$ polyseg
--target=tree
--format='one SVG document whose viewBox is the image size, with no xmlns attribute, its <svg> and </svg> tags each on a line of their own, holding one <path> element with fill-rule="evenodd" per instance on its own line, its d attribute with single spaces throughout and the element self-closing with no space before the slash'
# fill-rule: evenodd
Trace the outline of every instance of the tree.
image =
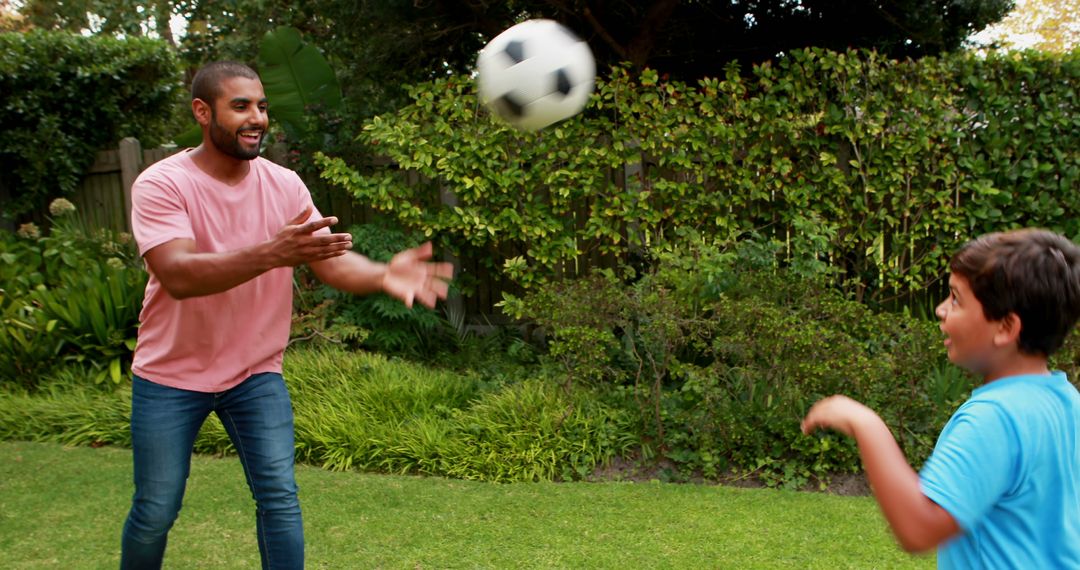
<svg viewBox="0 0 1080 570">
<path fill-rule="evenodd" d="M 1024 47 L 1053 52 L 1066 52 L 1080 46 L 1080 5 L 1073 0 L 1020 0 L 1017 4 L 1016 9 L 1000 22 L 989 27 L 975 37 L 975 44 L 989 47 L 1018 48 Z"/>
<path fill-rule="evenodd" d="M 795 48 L 814 46 L 832 49 L 871 48 L 894 57 L 919 56 L 957 49 L 969 35 L 1002 18 L 1012 6 L 1011 0 L 729 0 L 558 0 L 504 1 L 490 0 L 417 2 L 401 0 L 359 4 L 351 1 L 321 0 L 338 25 L 335 34 L 352 35 L 366 45 L 363 54 L 403 63 L 434 74 L 446 68 L 467 68 L 473 61 L 478 47 L 514 22 L 528 17 L 545 17 L 563 22 L 587 39 L 602 66 L 627 61 L 639 68 L 650 67 L 682 79 L 720 75 L 728 62 L 737 61 L 747 67 Z"/>
<path fill-rule="evenodd" d="M 67 31 L 80 33 L 86 31 L 102 35 L 137 37 L 152 35 L 163 39 L 175 47 L 175 42 L 170 26 L 170 20 L 173 13 L 178 13 L 187 3 L 168 0 L 27 0 L 19 11 L 28 27 L 46 30 Z"/>
<path fill-rule="evenodd" d="M 0 33 L 5 32 L 16 32 L 25 31 L 28 27 L 23 16 L 18 13 L 17 7 L 13 4 L 12 0 L 0 0 Z"/>
<path fill-rule="evenodd" d="M 36 27 L 89 29 L 88 12 L 101 32 L 168 34 L 167 14 L 182 15 L 188 22 L 187 35 L 178 43 L 183 56 L 192 67 L 221 56 L 253 62 L 262 35 L 279 26 L 292 26 L 326 53 L 339 72 L 348 97 L 375 111 L 395 102 L 393 86 L 469 69 L 482 45 L 511 24 L 526 18 L 552 18 L 568 25 L 589 42 L 602 68 L 626 60 L 637 68 L 649 67 L 682 79 L 721 75 L 728 62 L 738 61 L 744 68 L 796 48 L 814 46 L 832 49 L 871 48 L 894 57 L 916 57 L 959 48 L 967 37 L 1006 16 L 1013 0 L 426 0 L 382 0 L 376 3 L 353 0 L 28 0 L 23 12 Z"/>
</svg>

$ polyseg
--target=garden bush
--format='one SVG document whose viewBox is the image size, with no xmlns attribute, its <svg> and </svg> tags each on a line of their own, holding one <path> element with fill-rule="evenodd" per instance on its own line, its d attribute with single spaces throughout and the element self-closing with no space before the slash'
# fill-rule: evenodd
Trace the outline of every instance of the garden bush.
<svg viewBox="0 0 1080 570">
<path fill-rule="evenodd" d="M 308 269 L 302 267 L 297 273 L 296 316 L 293 321 L 292 342 L 335 343 L 352 348 L 362 348 L 388 355 L 396 355 L 429 361 L 457 347 L 461 340 L 463 324 L 453 323 L 444 315 L 445 307 L 430 309 L 418 303 L 409 309 L 401 301 L 383 293 L 360 295 L 340 291 L 320 283 Z M 348 230 L 353 238 L 353 250 L 376 262 L 387 263 L 397 253 L 405 249 L 419 246 L 424 240 L 385 221 L 350 226 Z"/>
<path fill-rule="evenodd" d="M 820 274 L 799 272 L 795 267 L 774 268 L 766 245 L 742 242 L 725 247 L 699 245 L 662 254 L 651 272 L 628 283 L 609 272 L 573 281 L 556 283 L 507 302 L 507 311 L 545 327 L 550 349 L 547 357 L 571 378 L 595 387 L 608 386 L 616 397 L 639 412 L 645 457 L 661 457 L 674 462 L 684 475 L 716 479 L 734 475 L 759 477 L 769 484 L 800 486 L 813 479 L 826 482 L 831 474 L 860 471 L 855 443 L 833 434 L 804 437 L 799 430 L 800 418 L 816 399 L 841 392 L 876 408 L 893 430 L 909 459 L 918 466 L 929 454 L 940 428 L 973 385 L 970 377 L 949 371 L 937 325 L 924 319 L 873 311 L 827 285 Z"/>
<path fill-rule="evenodd" d="M 98 150 L 127 136 L 137 136 L 146 147 L 158 145 L 169 133 L 164 132 L 175 109 L 181 82 L 176 57 L 164 41 L 144 38 L 117 39 L 103 36 L 86 37 L 74 33 L 37 31 L 0 33 L 0 189 L 6 197 L 0 207 L 0 216 L 14 219 L 45 206 L 48 200 L 74 191 Z"/>
<path fill-rule="evenodd" d="M 860 300 L 883 303 L 940 284 L 949 252 L 974 234 L 1022 225 L 1039 225 L 1080 238 L 1080 132 L 1078 128 L 1080 52 L 1058 55 L 1030 52 L 982 57 L 967 53 L 894 62 L 872 52 L 836 52 L 797 49 L 777 61 L 690 84 L 668 81 L 649 69 L 635 76 L 620 68 L 598 81 L 596 92 L 583 115 L 536 133 L 521 133 L 491 120 L 476 99 L 473 79 L 456 75 L 413 87 L 413 102 L 396 113 L 375 117 L 365 124 L 361 141 L 395 161 L 400 169 L 350 165 L 342 158 L 322 157 L 323 176 L 368 205 L 395 218 L 406 228 L 438 239 L 464 259 L 491 259 L 492 270 L 523 286 L 578 272 L 592 265 L 629 263 L 681 229 L 694 228 L 707 238 L 724 240 L 757 234 L 782 244 L 781 255 L 791 257 L 797 247 L 819 248 L 836 271 L 833 281 Z M 440 190 L 454 194 L 453 207 L 440 200 Z M 811 229 L 813 241 L 797 243 Z"/>
</svg>

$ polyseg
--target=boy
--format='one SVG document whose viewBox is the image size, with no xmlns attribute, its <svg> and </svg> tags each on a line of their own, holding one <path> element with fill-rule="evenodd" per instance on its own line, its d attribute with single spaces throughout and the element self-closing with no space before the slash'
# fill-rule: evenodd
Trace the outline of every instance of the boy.
<svg viewBox="0 0 1080 570">
<path fill-rule="evenodd" d="M 817 401 L 802 422 L 802 431 L 808 434 L 819 428 L 832 428 L 856 439 L 867 476 L 885 517 L 903 548 L 914 553 L 938 547 L 939 568 L 1080 568 L 1080 395 L 1061 372 L 1048 371 L 1047 360 L 1061 345 L 1080 315 L 1080 247 L 1049 231 L 1027 229 L 986 235 L 963 246 L 950 260 L 950 296 L 935 309 L 951 361 L 982 377 L 984 382 L 952 416 L 920 474 L 911 469 L 885 423 L 868 407 L 840 395 Z"/>
</svg>

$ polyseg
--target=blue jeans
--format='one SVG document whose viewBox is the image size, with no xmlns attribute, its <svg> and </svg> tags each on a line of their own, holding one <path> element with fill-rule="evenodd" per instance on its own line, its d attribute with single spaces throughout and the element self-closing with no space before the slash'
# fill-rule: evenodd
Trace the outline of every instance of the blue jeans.
<svg viewBox="0 0 1080 570">
<path fill-rule="evenodd" d="M 169 531 L 181 508 L 194 442 L 200 428 L 211 411 L 217 414 L 235 446 L 256 504 L 256 518 L 259 546 L 263 569 L 291 569 L 303 567 L 303 530 L 294 472 L 294 426 L 290 399 L 281 374 L 261 373 L 252 376 L 232 389 L 219 393 L 204 393 L 171 388 L 133 377 L 131 425 L 135 489 L 132 506 L 123 529 L 121 569 L 156 569 L 161 567 Z"/>
</svg>

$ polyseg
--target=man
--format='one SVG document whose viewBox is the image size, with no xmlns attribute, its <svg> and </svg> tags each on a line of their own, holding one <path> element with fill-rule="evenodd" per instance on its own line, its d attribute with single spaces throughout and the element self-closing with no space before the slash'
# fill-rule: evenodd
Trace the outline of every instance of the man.
<svg viewBox="0 0 1080 570">
<path fill-rule="evenodd" d="M 135 492 L 122 537 L 122 568 L 161 568 L 168 533 L 181 507 L 194 439 L 211 410 L 219 416 L 238 453 L 256 503 L 258 540 L 263 568 L 301 568 L 303 564 L 303 532 L 293 468 L 294 434 L 290 400 L 282 376 L 282 357 L 288 339 L 292 305 L 292 267 L 306 262 L 320 280 L 340 290 L 360 294 L 383 291 L 411 306 L 415 300 L 430 307 L 447 294 L 451 265 L 431 262 L 431 243 L 399 253 L 387 264 L 376 263 L 350 251 L 351 235 L 328 231 L 337 219 L 320 217 L 304 184 L 295 173 L 259 157 L 260 144 L 268 126 L 267 102 L 261 82 L 253 70 L 236 62 L 214 62 L 199 70 L 192 82 L 192 112 L 202 128 L 202 144 L 152 165 L 134 182 L 132 227 L 149 274 L 133 366 L 132 428 Z"/>
</svg>

